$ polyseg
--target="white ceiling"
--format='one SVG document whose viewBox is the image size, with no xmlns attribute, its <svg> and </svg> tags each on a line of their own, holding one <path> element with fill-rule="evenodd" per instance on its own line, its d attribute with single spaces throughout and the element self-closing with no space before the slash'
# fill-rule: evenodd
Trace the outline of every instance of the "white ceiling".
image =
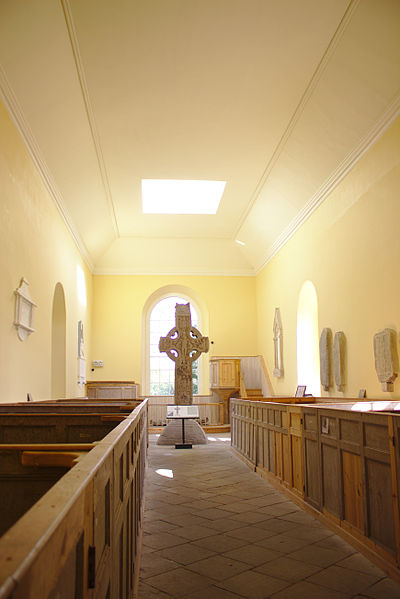
<svg viewBox="0 0 400 599">
<path fill-rule="evenodd" d="M 88 263 L 95 273 L 255 274 L 314 210 L 345 173 L 400 112 L 400 0 L 71 0 L 0 0 L 0 82 L 3 99 Z M 154 215 L 141 213 L 140 182 L 142 178 L 227 180 L 227 185 L 217 215 Z M 239 246 L 234 240 L 240 239 L 247 245 Z"/>
</svg>

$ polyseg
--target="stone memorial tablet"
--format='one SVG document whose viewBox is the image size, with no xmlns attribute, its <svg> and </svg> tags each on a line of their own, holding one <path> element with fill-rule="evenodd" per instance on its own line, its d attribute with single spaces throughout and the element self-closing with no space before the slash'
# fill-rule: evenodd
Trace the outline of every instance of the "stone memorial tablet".
<svg viewBox="0 0 400 599">
<path fill-rule="evenodd" d="M 396 334 L 394 330 L 387 328 L 374 335 L 374 348 L 375 368 L 380 382 L 382 386 L 382 390 L 388 392 L 393 391 L 394 387 L 393 382 L 397 378 L 398 364 L 398 359 L 396 343 Z"/>
</svg>

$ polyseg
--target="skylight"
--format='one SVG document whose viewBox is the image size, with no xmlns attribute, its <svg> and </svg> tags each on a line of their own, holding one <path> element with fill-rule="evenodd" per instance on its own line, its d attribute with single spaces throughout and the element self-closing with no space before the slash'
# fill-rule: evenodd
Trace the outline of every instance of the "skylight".
<svg viewBox="0 0 400 599">
<path fill-rule="evenodd" d="M 142 205 L 143 213 L 154 214 L 216 214 L 226 185 L 226 181 L 192 180 L 180 180 L 142 179 Z"/>
</svg>

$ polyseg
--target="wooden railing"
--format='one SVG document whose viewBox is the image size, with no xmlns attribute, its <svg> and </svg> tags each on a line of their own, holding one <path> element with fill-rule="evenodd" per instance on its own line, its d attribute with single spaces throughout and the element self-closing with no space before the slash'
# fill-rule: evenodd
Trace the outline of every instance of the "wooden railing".
<svg viewBox="0 0 400 599">
<path fill-rule="evenodd" d="M 134 595 L 135 582 L 137 578 L 139 546 L 142 518 L 144 473 L 148 442 L 147 419 L 147 401 L 144 401 L 104 438 L 70 470 L 0 538 L 0 599 L 47 599 L 55 597 L 78 597 L 82 599 L 131 599 Z"/>
<path fill-rule="evenodd" d="M 340 534 L 392 576 L 400 582 L 400 518 L 399 499 L 400 477 L 400 416 L 398 402 L 374 401 L 361 402 L 357 400 L 342 403 L 336 397 L 336 403 L 304 406 L 231 399 L 232 419 L 231 424 L 232 446 L 250 467 L 278 487 Z"/>
</svg>

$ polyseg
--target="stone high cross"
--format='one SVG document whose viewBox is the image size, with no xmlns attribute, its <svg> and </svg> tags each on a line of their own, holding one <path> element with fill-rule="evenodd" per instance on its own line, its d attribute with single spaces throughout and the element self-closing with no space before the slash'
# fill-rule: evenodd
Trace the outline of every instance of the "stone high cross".
<svg viewBox="0 0 400 599">
<path fill-rule="evenodd" d="M 176 318 L 176 326 L 170 330 L 166 337 L 161 337 L 159 341 L 159 351 L 167 354 L 169 358 L 175 362 L 175 404 L 182 405 L 191 405 L 193 400 L 192 363 L 204 352 L 208 352 L 209 348 L 209 341 L 208 337 L 203 337 L 199 331 L 191 325 L 190 304 L 176 304 L 175 310 Z"/>
</svg>

